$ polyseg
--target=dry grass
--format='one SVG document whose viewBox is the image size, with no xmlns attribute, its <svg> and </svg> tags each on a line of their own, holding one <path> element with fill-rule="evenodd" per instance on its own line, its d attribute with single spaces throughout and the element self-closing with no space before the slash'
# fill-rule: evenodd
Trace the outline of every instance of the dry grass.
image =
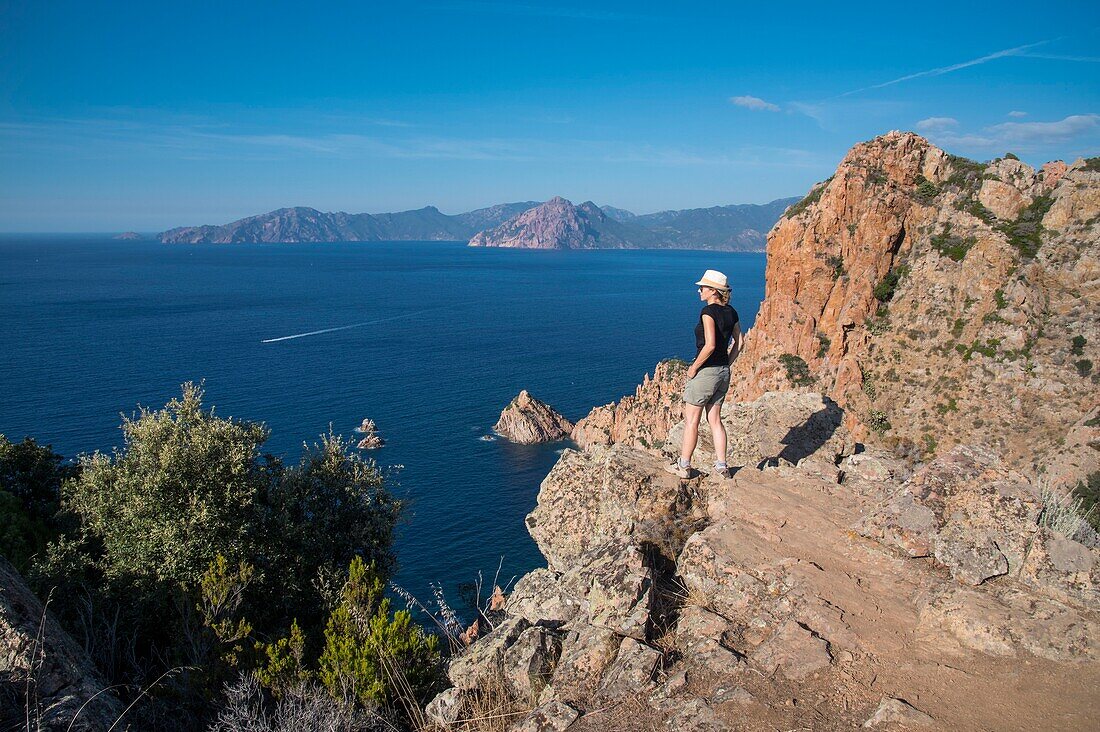
<svg viewBox="0 0 1100 732">
<path fill-rule="evenodd" d="M 505 732 L 520 719 L 532 710 L 532 702 L 519 699 L 511 692 L 502 675 L 498 673 L 492 675 L 481 684 L 477 690 L 469 693 L 458 718 L 452 725 L 443 726 L 425 719 L 424 725 L 416 728 L 422 732 Z"/>
<path fill-rule="evenodd" d="M 1073 538 L 1089 521 L 1096 506 L 1092 507 L 1089 511 L 1083 511 L 1083 501 L 1068 493 L 1064 493 L 1054 488 L 1045 480 L 1040 480 L 1040 494 L 1043 505 L 1039 518 L 1039 524 L 1068 538 Z"/>
</svg>

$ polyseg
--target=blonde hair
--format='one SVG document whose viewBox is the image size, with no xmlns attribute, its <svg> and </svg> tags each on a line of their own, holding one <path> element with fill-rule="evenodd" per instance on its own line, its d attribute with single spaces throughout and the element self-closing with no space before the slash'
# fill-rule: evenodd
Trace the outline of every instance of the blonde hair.
<svg viewBox="0 0 1100 732">
<path fill-rule="evenodd" d="M 731 291 L 728 289 L 719 289 L 715 288 L 714 291 L 721 305 L 728 305 L 730 300 Z"/>
</svg>

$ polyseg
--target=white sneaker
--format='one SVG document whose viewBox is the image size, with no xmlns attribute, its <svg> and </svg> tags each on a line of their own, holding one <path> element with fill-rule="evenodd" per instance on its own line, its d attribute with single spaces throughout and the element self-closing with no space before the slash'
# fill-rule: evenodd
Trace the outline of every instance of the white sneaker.
<svg viewBox="0 0 1100 732">
<path fill-rule="evenodd" d="M 691 473 L 692 471 L 690 467 L 683 467 L 679 462 L 679 460 L 675 460 L 670 464 L 666 464 L 664 470 L 683 479 L 687 479 L 691 477 Z"/>
</svg>

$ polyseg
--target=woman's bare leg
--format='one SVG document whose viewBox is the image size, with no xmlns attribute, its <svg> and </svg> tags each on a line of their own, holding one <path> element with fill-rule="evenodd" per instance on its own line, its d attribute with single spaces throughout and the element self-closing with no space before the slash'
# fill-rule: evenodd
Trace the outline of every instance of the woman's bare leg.
<svg viewBox="0 0 1100 732">
<path fill-rule="evenodd" d="M 721 413 L 722 401 L 706 406 L 706 414 L 707 420 L 711 428 L 714 444 L 716 461 L 725 464 L 727 455 L 727 435 L 721 417 Z"/>
<path fill-rule="evenodd" d="M 703 407 L 689 404 L 685 402 L 683 406 L 684 422 L 684 433 L 681 457 L 681 464 L 688 464 L 697 444 L 700 419 L 703 412 Z"/>
</svg>

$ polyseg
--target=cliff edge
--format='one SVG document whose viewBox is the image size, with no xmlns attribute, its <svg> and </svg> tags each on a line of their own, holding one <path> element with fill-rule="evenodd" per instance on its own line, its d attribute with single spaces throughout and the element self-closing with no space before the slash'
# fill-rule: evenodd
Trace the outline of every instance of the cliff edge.
<svg viewBox="0 0 1100 732">
<path fill-rule="evenodd" d="M 735 369 L 737 389 L 723 407 L 734 479 L 678 479 L 661 469 L 680 446 L 683 363 L 663 361 L 631 397 L 593 410 L 572 431 L 580 450 L 566 450 L 544 481 L 527 525 L 548 565 L 521 578 L 506 601 L 504 619 L 450 664 L 451 687 L 426 709 L 441 727 L 457 729 L 487 708 L 511 730 L 814 729 L 923 727 L 941 729 L 1089 729 L 1100 725 L 1100 548 L 1096 532 L 1065 506 L 1058 487 L 1094 469 L 1100 434 L 1093 377 L 1083 364 L 1093 354 L 1096 304 L 1097 176 L 1092 160 L 1034 171 L 1011 158 L 984 165 L 952 157 L 913 134 L 892 133 L 853 148 L 833 177 L 788 211 L 770 234 L 766 300 Z M 694 464 L 705 469 L 713 449 L 705 425 Z"/>
</svg>

